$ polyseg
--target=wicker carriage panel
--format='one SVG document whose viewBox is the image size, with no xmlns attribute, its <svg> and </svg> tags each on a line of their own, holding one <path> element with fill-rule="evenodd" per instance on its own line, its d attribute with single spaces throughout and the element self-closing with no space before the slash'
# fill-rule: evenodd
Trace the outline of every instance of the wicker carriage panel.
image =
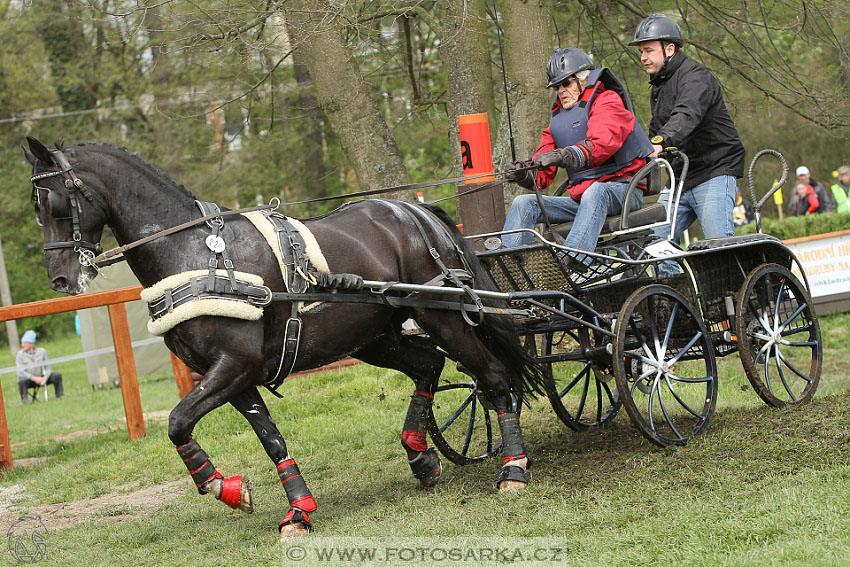
<svg viewBox="0 0 850 567">
<path fill-rule="evenodd" d="M 485 255 L 480 257 L 485 267 L 488 271 L 499 289 L 504 292 L 546 290 L 574 291 L 563 269 L 550 249 L 543 247 L 528 249 L 510 249 L 498 254 Z"/>
</svg>

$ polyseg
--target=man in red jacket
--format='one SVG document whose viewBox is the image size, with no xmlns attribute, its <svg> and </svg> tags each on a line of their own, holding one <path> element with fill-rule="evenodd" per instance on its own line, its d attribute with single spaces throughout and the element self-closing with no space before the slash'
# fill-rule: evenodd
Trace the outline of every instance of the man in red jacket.
<svg viewBox="0 0 850 567">
<path fill-rule="evenodd" d="M 550 125 L 543 131 L 540 144 L 532 160 L 512 163 L 506 178 L 528 189 L 546 188 L 552 183 L 559 167 L 566 169 L 569 176 L 565 196 L 543 196 L 542 200 L 549 220 L 554 223 L 575 222 L 565 241 L 565 246 L 585 252 L 594 250 L 606 216 L 622 213 L 624 194 L 632 177 L 645 163 L 653 148 L 634 116 L 628 94 L 620 81 L 606 68 L 597 68 L 585 52 L 576 48 L 558 48 L 547 64 L 548 86 L 558 91 L 551 108 Z M 503 231 L 518 230 L 502 236 L 503 248 L 531 244 L 533 233 L 518 229 L 530 229 L 543 219 L 536 194 L 520 195 L 512 202 Z M 573 265 L 582 271 L 590 264 L 590 257 L 579 254 L 570 258 Z M 632 210 L 640 207 L 643 195 L 638 190 L 629 206 Z"/>
</svg>

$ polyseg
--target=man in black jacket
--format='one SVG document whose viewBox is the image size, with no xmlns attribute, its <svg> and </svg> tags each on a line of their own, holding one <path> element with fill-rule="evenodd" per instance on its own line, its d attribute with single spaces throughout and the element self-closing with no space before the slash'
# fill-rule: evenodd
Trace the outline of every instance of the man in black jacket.
<svg viewBox="0 0 850 567">
<path fill-rule="evenodd" d="M 745 152 L 737 131 L 724 103 L 719 82 L 710 72 L 679 51 L 685 39 L 678 24 L 672 18 L 653 13 L 638 25 L 632 45 L 639 45 L 642 63 L 650 76 L 652 117 L 649 129 L 650 138 L 655 150 L 654 157 L 666 147 L 676 147 L 689 157 L 689 167 L 678 209 L 675 231 L 671 236 L 668 226 L 658 230 L 658 234 L 678 244 L 685 229 L 699 218 L 706 239 L 729 236 L 734 233 L 732 214 L 736 189 L 736 178 L 743 177 Z M 670 199 L 665 193 L 661 199 Z"/>
</svg>

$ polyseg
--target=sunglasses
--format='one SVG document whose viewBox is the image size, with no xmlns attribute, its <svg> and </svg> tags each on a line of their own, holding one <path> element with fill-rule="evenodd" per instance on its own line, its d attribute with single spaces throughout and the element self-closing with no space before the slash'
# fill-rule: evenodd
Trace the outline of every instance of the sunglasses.
<svg viewBox="0 0 850 567">
<path fill-rule="evenodd" d="M 557 90 L 563 87 L 564 88 L 569 88 L 574 79 L 572 76 L 566 79 L 553 87 Z"/>
</svg>

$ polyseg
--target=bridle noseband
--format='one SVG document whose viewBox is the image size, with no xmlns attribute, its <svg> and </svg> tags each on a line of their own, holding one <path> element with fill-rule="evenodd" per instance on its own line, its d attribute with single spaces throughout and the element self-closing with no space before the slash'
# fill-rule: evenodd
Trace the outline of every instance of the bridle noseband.
<svg viewBox="0 0 850 567">
<path fill-rule="evenodd" d="M 67 248 L 73 248 L 80 256 L 80 263 L 85 266 L 90 265 L 93 258 L 102 251 L 101 245 L 83 240 L 81 232 L 80 213 L 78 190 L 89 201 L 93 203 L 93 196 L 82 180 L 78 178 L 65 155 L 59 150 L 52 150 L 50 153 L 55 163 L 61 168 L 57 171 L 49 171 L 33 175 L 30 180 L 33 185 L 32 198 L 34 204 L 41 205 L 39 188 L 48 192 L 48 213 L 57 220 L 70 219 L 72 226 L 72 240 L 47 243 L 42 247 L 44 251 Z M 35 185 L 36 181 L 58 176 L 63 177 L 64 185 L 68 192 L 66 197 L 48 188 Z"/>
</svg>

